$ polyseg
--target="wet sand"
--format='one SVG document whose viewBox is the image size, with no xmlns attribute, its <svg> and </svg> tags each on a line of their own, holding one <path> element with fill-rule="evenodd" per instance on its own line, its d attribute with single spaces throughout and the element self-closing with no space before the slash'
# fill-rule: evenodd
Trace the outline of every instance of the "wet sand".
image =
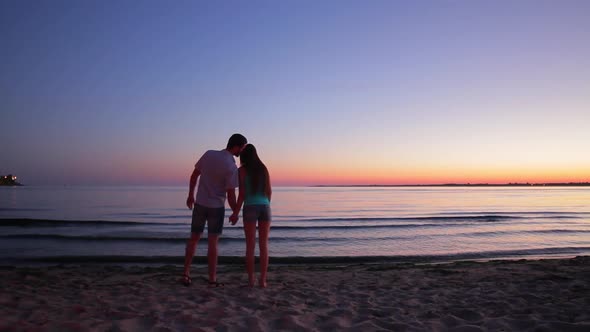
<svg viewBox="0 0 590 332">
<path fill-rule="evenodd" d="M 218 279 L 226 285 L 219 288 L 207 288 L 206 267 L 201 264 L 192 267 L 193 285 L 185 287 L 179 283 L 182 267 L 170 265 L 155 267 L 96 265 L 37 267 L 0 267 L 0 331 L 253 331 L 325 331 L 329 330 L 376 331 L 590 331 L 590 256 L 567 259 L 473 262 L 420 265 L 384 263 L 368 264 L 298 264 L 270 267 L 267 289 L 247 288 L 247 277 L 241 265 L 220 266 Z"/>
</svg>

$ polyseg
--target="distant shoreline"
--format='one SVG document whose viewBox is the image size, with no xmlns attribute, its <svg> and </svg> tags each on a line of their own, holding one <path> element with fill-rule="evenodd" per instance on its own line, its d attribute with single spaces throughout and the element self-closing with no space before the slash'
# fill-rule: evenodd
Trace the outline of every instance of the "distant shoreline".
<svg viewBox="0 0 590 332">
<path fill-rule="evenodd" d="M 391 185 L 369 184 L 355 184 L 327 185 L 323 184 L 317 185 L 312 185 L 309 187 L 529 187 L 533 186 L 544 187 L 545 186 L 558 187 L 568 186 L 573 187 L 590 187 L 590 182 L 573 182 L 569 183 L 517 183 L 495 184 L 485 184 L 487 183 L 472 184 L 468 183 L 464 184 L 420 184 L 398 185 L 393 184 Z"/>
<path fill-rule="evenodd" d="M 23 186 L 23 184 L 16 182 L 10 182 L 0 181 L 0 186 L 14 187 L 15 186 Z"/>
</svg>

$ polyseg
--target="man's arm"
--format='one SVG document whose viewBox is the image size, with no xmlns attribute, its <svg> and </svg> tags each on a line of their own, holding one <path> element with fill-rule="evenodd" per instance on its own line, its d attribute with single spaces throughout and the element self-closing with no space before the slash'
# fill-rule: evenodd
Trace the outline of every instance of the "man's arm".
<svg viewBox="0 0 590 332">
<path fill-rule="evenodd" d="M 227 195 L 228 203 L 232 211 L 234 211 L 236 207 L 236 200 L 235 189 L 233 188 L 231 189 L 227 189 Z"/>
<path fill-rule="evenodd" d="M 197 168 L 195 168 L 192 173 L 190 177 L 189 186 L 189 190 L 188 197 L 186 203 L 188 208 L 192 210 L 194 205 L 195 200 L 195 196 L 194 191 L 196 184 L 197 180 L 201 173 Z"/>
</svg>

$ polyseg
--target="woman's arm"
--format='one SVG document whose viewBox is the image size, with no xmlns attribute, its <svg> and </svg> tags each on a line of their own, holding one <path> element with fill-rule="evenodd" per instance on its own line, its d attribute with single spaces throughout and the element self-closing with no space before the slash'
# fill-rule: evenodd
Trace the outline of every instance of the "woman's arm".
<svg viewBox="0 0 590 332">
<path fill-rule="evenodd" d="M 238 215 L 241 208 L 245 199 L 245 180 L 246 172 L 245 168 L 241 167 L 239 169 L 239 192 L 236 205 L 232 215 L 236 216 Z"/>
<path fill-rule="evenodd" d="M 270 201 L 271 201 L 272 191 L 271 183 L 270 180 L 270 176 L 268 170 L 266 170 L 266 184 L 265 193 L 269 200 Z"/>
</svg>

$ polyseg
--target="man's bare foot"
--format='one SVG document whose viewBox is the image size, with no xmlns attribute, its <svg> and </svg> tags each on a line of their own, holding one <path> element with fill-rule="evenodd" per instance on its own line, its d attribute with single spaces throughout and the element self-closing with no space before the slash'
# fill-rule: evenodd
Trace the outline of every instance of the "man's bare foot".
<svg viewBox="0 0 590 332">
<path fill-rule="evenodd" d="M 259 283 L 260 288 L 266 288 L 267 286 L 267 282 L 265 281 L 260 280 Z"/>
</svg>

